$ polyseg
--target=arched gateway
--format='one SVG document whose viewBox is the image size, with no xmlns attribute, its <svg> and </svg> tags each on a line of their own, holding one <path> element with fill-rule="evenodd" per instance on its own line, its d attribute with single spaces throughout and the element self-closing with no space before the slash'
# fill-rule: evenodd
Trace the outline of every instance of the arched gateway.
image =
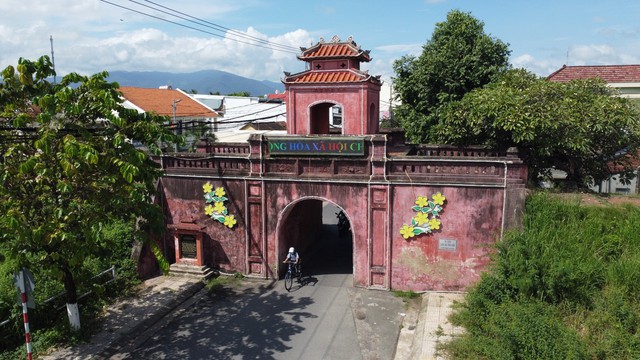
<svg viewBox="0 0 640 360">
<path fill-rule="evenodd" d="M 404 290 L 460 290 L 474 282 L 488 261 L 486 246 L 499 239 L 505 229 L 517 225 L 524 200 L 526 168 L 514 152 L 499 153 L 480 148 L 457 148 L 437 146 L 407 146 L 401 132 L 380 132 L 378 123 L 380 79 L 360 70 L 360 62 L 371 60 L 367 51 L 363 51 L 349 38 L 345 43 L 335 36 L 329 43 L 322 40 L 311 48 L 303 49 L 299 58 L 309 64 L 308 70 L 295 74 L 285 73 L 288 135 L 276 137 L 253 135 L 246 144 L 201 144 L 196 154 L 174 154 L 158 159 L 167 173 L 161 180 L 161 203 L 165 210 L 168 232 L 160 244 L 174 267 L 188 265 L 267 278 L 277 278 L 287 248 L 292 245 L 311 252 L 313 242 L 308 240 L 322 228 L 323 204 L 332 204 L 344 210 L 350 220 L 354 286 Z M 329 120 L 333 105 L 340 107 L 342 124 L 334 131 Z"/>
</svg>

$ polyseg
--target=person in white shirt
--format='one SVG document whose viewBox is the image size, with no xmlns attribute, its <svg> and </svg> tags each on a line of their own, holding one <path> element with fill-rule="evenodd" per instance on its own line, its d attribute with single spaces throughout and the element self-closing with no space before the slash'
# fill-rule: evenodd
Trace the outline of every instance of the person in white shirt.
<svg viewBox="0 0 640 360">
<path fill-rule="evenodd" d="M 301 279 L 302 277 L 301 269 L 300 262 L 301 264 L 301 259 L 298 253 L 296 252 L 294 247 L 290 247 L 287 255 L 283 263 L 293 263 L 295 267 L 296 273 L 298 274 L 298 278 Z"/>
</svg>

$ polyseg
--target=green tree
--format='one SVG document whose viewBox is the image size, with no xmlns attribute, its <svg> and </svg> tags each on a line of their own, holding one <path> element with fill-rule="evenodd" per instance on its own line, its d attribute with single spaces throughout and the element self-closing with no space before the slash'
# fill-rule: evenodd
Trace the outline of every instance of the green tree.
<svg viewBox="0 0 640 360">
<path fill-rule="evenodd" d="M 162 175 L 161 169 L 146 153 L 133 145 L 139 142 L 155 155 L 160 153 L 159 143 L 173 142 L 178 139 L 163 124 L 169 119 L 124 108 L 117 83 L 106 83 L 107 72 L 103 72 L 87 77 L 74 73 L 64 76 L 57 85 L 46 80 L 54 74 L 52 63 L 46 55 L 35 61 L 20 59 L 16 68 L 10 66 L 2 71 L 3 80 L 0 84 L 0 190 L 0 240 L 7 257 L 12 259 L 18 266 L 45 268 L 64 284 L 71 323 L 74 328 L 80 328 L 77 306 L 77 293 L 75 276 L 88 256 L 108 249 L 112 245 L 101 233 L 102 226 L 115 220 L 139 221 L 141 232 L 161 223 L 161 210 L 150 201 L 156 191 L 155 182 Z"/>
<path fill-rule="evenodd" d="M 406 132 L 407 140 L 416 143 L 425 143 L 433 140 L 431 129 L 438 121 L 440 109 L 449 102 L 461 99 L 464 94 L 493 80 L 495 76 L 509 68 L 508 57 L 510 53 L 507 44 L 484 33 L 484 23 L 467 13 L 455 10 L 448 13 L 446 22 L 437 23 L 430 40 L 424 45 L 422 54 L 417 58 L 413 56 L 405 56 L 393 63 L 396 76 L 393 82 L 397 97 L 401 102 L 394 114 Z"/>
<path fill-rule="evenodd" d="M 498 80 L 482 88 L 468 93 L 462 100 L 451 103 L 443 110 L 440 123 L 435 129 L 436 141 L 459 145 L 482 144 L 501 149 L 517 146 L 528 166 L 531 180 L 549 175 L 549 170 L 553 168 L 567 172 L 569 183 L 580 187 L 588 185 L 590 181 L 599 182 L 609 177 L 614 166 L 624 180 L 632 176 L 633 169 L 630 165 L 630 157 L 621 154 L 635 154 L 640 142 L 640 119 L 638 109 L 628 99 L 620 97 L 600 79 L 578 80 L 566 83 L 551 82 L 521 69 L 515 69 L 507 72 Z"/>
<path fill-rule="evenodd" d="M 226 96 L 232 96 L 247 97 L 251 97 L 250 92 L 245 91 L 242 91 L 238 92 L 230 93 Z"/>
</svg>

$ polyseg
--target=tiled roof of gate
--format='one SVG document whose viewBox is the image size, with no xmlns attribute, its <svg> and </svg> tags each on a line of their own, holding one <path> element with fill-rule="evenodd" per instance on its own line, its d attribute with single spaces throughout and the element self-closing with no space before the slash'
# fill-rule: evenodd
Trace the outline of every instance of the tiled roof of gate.
<svg viewBox="0 0 640 360">
<path fill-rule="evenodd" d="M 565 65 L 547 77 L 548 80 L 560 82 L 566 82 L 572 80 L 579 79 L 598 78 L 602 79 L 608 83 L 631 83 L 640 82 L 640 65 L 613 65 L 591 66 L 569 66 Z"/>
<path fill-rule="evenodd" d="M 380 78 L 369 75 L 368 73 L 351 69 L 352 70 L 334 70 L 308 71 L 292 75 L 286 76 L 283 82 L 290 84 L 313 83 L 345 83 L 364 82 L 371 81 L 376 83 L 380 83 Z"/>
<path fill-rule="evenodd" d="M 119 89 L 122 93 L 124 98 L 132 103 L 146 112 L 153 112 L 159 115 L 168 116 L 173 116 L 173 105 L 176 101 L 176 116 L 181 118 L 190 117 L 208 118 L 217 117 L 218 114 L 195 100 L 186 94 L 180 91 L 172 89 L 162 89 L 150 88 L 130 87 L 126 86 Z"/>
<path fill-rule="evenodd" d="M 309 48 L 302 48 L 302 54 L 297 58 L 307 61 L 314 59 L 343 58 L 358 58 L 359 60 L 368 62 L 372 60 L 369 55 L 369 51 L 362 50 L 352 39 L 351 37 L 345 42 L 341 42 L 336 36 L 329 42 L 324 42 L 323 38 L 315 45 Z"/>
</svg>

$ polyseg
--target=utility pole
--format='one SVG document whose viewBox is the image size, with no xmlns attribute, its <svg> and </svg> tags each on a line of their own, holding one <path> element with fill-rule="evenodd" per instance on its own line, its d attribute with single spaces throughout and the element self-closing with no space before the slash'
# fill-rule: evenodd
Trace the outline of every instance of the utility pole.
<svg viewBox="0 0 640 360">
<path fill-rule="evenodd" d="M 172 101 L 173 119 L 173 123 L 172 125 L 176 123 L 176 115 L 177 103 L 178 103 L 183 99 L 175 99 Z"/>
<path fill-rule="evenodd" d="M 53 38 L 51 34 L 50 36 L 51 52 L 51 57 L 54 73 L 54 82 L 53 80 L 54 86 L 56 83 L 55 64 L 54 55 L 53 42 Z"/>
<path fill-rule="evenodd" d="M 390 80 L 390 84 L 389 89 L 390 87 L 389 96 L 389 124 L 390 128 L 393 128 L 393 84 Z"/>
<path fill-rule="evenodd" d="M 175 127 L 174 127 L 176 123 L 176 115 L 177 103 L 178 103 L 183 99 L 173 99 L 172 103 L 173 117 L 172 123 L 171 126 L 174 130 L 174 135 L 176 132 Z M 177 144 L 174 144 L 174 151 L 177 152 L 178 152 Z M 181 128 L 178 130 L 181 131 Z"/>
</svg>

